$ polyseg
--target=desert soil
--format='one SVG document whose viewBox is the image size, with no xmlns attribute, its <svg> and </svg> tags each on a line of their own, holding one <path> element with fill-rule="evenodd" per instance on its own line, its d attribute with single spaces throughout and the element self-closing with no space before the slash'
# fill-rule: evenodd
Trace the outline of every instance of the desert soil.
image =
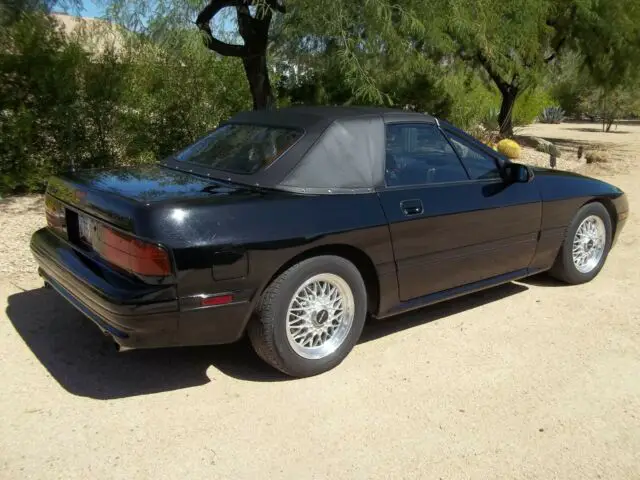
<svg viewBox="0 0 640 480">
<path fill-rule="evenodd" d="M 587 167 L 566 157 L 567 167 L 595 175 L 620 186 L 628 195 L 633 213 L 603 271 L 591 284 L 575 287 L 562 286 L 543 277 L 507 285 L 390 320 L 367 325 L 360 343 L 342 365 L 327 374 L 303 380 L 288 380 L 261 363 L 245 342 L 230 346 L 116 353 L 92 324 L 51 291 L 42 289 L 28 251 L 28 237 L 43 221 L 41 196 L 4 199 L 0 204 L 0 294 L 3 303 L 0 323 L 2 384 L 0 391 L 0 478 L 253 479 L 257 478 L 594 479 L 640 479 L 640 271 L 637 260 L 640 224 L 633 208 L 640 199 L 640 126 L 621 125 L 615 134 L 602 134 L 591 124 L 565 124 L 558 126 L 535 125 L 520 133 L 558 139 L 570 155 L 582 143 L 606 149 L 613 158 L 609 164 Z"/>
</svg>

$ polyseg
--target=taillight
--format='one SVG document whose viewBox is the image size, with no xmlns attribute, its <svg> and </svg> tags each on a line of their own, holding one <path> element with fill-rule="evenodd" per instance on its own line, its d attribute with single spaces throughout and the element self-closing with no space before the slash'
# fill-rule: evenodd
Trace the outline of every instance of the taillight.
<svg viewBox="0 0 640 480">
<path fill-rule="evenodd" d="M 97 224 L 92 246 L 99 255 L 109 262 L 121 268 L 136 274 L 147 276 L 171 276 L 171 264 L 168 253 L 164 248 L 135 238 L 116 231 L 102 224 Z"/>
<path fill-rule="evenodd" d="M 47 223 L 49 227 L 60 232 L 64 232 L 66 228 L 66 219 L 64 205 L 49 195 L 45 195 L 45 212 Z"/>
</svg>

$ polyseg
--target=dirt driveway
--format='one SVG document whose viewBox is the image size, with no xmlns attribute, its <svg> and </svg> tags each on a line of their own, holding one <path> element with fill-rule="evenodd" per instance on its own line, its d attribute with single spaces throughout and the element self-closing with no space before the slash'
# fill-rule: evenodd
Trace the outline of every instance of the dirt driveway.
<svg viewBox="0 0 640 480">
<path fill-rule="evenodd" d="M 581 479 L 640 479 L 640 270 L 638 266 L 640 223 L 633 207 L 640 202 L 640 167 L 627 174 L 607 178 L 628 192 L 633 214 L 605 269 L 592 284 L 566 288 L 543 278 L 508 285 L 391 320 L 367 325 L 362 342 L 339 368 L 319 377 L 289 381 L 262 364 L 245 344 L 222 347 L 128 352 L 117 355 L 93 326 L 51 291 L 42 290 L 30 264 L 15 260 L 28 257 L 24 238 L 38 221 L 37 198 L 22 212 L 0 204 L 0 237 L 2 264 L 12 264 L 0 278 L 1 319 L 0 478 L 100 478 L 157 479 L 270 478 Z M 630 132 L 603 137 L 637 156 L 640 152 L 640 127 L 619 127 Z M 561 126 L 552 135 L 573 135 L 570 124 Z"/>
</svg>

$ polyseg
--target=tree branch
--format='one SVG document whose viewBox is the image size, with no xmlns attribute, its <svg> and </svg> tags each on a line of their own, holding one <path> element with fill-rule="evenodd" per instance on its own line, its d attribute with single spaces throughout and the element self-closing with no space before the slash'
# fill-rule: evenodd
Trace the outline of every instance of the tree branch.
<svg viewBox="0 0 640 480">
<path fill-rule="evenodd" d="M 549 63 L 555 59 L 558 55 L 560 51 L 567 39 L 566 35 L 565 37 L 564 35 L 558 42 L 552 54 L 544 59 L 545 63 Z"/>
<path fill-rule="evenodd" d="M 236 12 L 238 21 L 238 29 L 241 36 L 247 49 L 247 56 L 264 55 L 267 47 L 269 35 L 269 28 L 272 16 L 272 11 L 270 7 L 264 3 L 258 5 L 254 17 L 250 13 L 249 7 L 245 5 L 236 8 Z"/>
<path fill-rule="evenodd" d="M 221 55 L 246 58 L 251 55 L 256 46 L 259 50 L 262 45 L 255 45 L 255 39 L 259 37 L 261 33 L 267 34 L 273 11 L 287 13 L 283 0 L 211 0 L 198 15 L 195 23 L 204 34 L 204 42 L 207 47 Z M 210 24 L 212 19 L 223 9 L 229 7 L 236 8 L 239 32 L 245 41 L 245 45 L 236 45 L 224 42 L 214 37 Z M 252 18 L 248 8 L 256 4 L 261 13 L 260 18 Z"/>
<path fill-rule="evenodd" d="M 283 14 L 286 13 L 286 7 L 284 3 L 284 1 L 276 0 L 267 0 L 267 4 L 270 8 L 271 9 L 275 11 Z"/>
<path fill-rule="evenodd" d="M 504 80 L 493 67 L 487 57 L 479 50 L 475 56 L 476 59 L 484 68 L 495 83 L 500 91 L 507 91 L 510 87 L 509 83 Z"/>
<path fill-rule="evenodd" d="M 199 14 L 196 20 L 196 25 L 204 34 L 204 40 L 206 47 L 224 56 L 245 57 L 249 54 L 246 45 L 235 45 L 224 42 L 214 37 L 211 29 L 210 22 L 221 9 L 228 7 L 240 7 L 249 3 L 245 0 L 211 0 Z"/>
<path fill-rule="evenodd" d="M 555 59 L 566 42 L 571 23 L 575 21 L 577 14 L 577 5 L 574 4 L 570 7 L 568 16 L 564 22 L 562 22 L 557 18 L 547 20 L 547 25 L 554 28 L 556 31 L 555 39 L 556 43 L 552 53 L 544 59 L 544 63 L 549 63 Z"/>
</svg>

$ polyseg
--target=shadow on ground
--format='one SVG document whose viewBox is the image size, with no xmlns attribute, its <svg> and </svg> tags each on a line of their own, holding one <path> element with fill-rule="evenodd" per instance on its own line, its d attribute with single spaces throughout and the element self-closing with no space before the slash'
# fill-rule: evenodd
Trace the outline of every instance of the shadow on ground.
<svg viewBox="0 0 640 480">
<path fill-rule="evenodd" d="M 544 273 L 525 278 L 519 281 L 519 283 L 529 285 L 541 287 L 569 287 L 570 285 L 554 278 L 549 275 Z"/>
<path fill-rule="evenodd" d="M 503 285 L 447 301 L 394 317 L 381 320 L 370 320 L 362 333 L 360 343 L 372 341 L 382 337 L 420 325 L 428 323 L 454 315 L 522 292 L 529 289 L 525 285 L 513 283 Z"/>
<path fill-rule="evenodd" d="M 568 130 L 593 133 L 622 134 L 628 134 L 632 133 L 630 131 L 622 130 L 617 130 L 613 127 L 607 132 L 603 132 L 602 128 L 600 127 L 596 127 L 586 128 L 582 127 L 580 128 L 567 128 L 567 131 Z"/>
<path fill-rule="evenodd" d="M 546 136 L 540 138 L 542 138 L 558 146 L 573 149 L 577 149 L 581 146 L 587 149 L 598 150 L 606 148 L 606 144 L 599 142 L 562 138 L 557 138 Z"/>
<path fill-rule="evenodd" d="M 207 369 L 212 366 L 225 374 L 245 381 L 280 381 L 290 379 L 262 362 L 253 351 L 247 339 L 232 345 L 205 347 L 193 347 L 116 352 L 112 344 L 95 326 L 52 290 L 41 288 L 11 295 L 8 299 L 7 315 L 19 334 L 41 363 L 61 386 L 72 394 L 98 399 L 115 399 L 193 387 L 208 383 Z M 526 286 L 512 283 L 389 319 L 368 321 L 360 342 L 373 341 L 381 337 L 465 311 L 527 290 Z"/>
</svg>

